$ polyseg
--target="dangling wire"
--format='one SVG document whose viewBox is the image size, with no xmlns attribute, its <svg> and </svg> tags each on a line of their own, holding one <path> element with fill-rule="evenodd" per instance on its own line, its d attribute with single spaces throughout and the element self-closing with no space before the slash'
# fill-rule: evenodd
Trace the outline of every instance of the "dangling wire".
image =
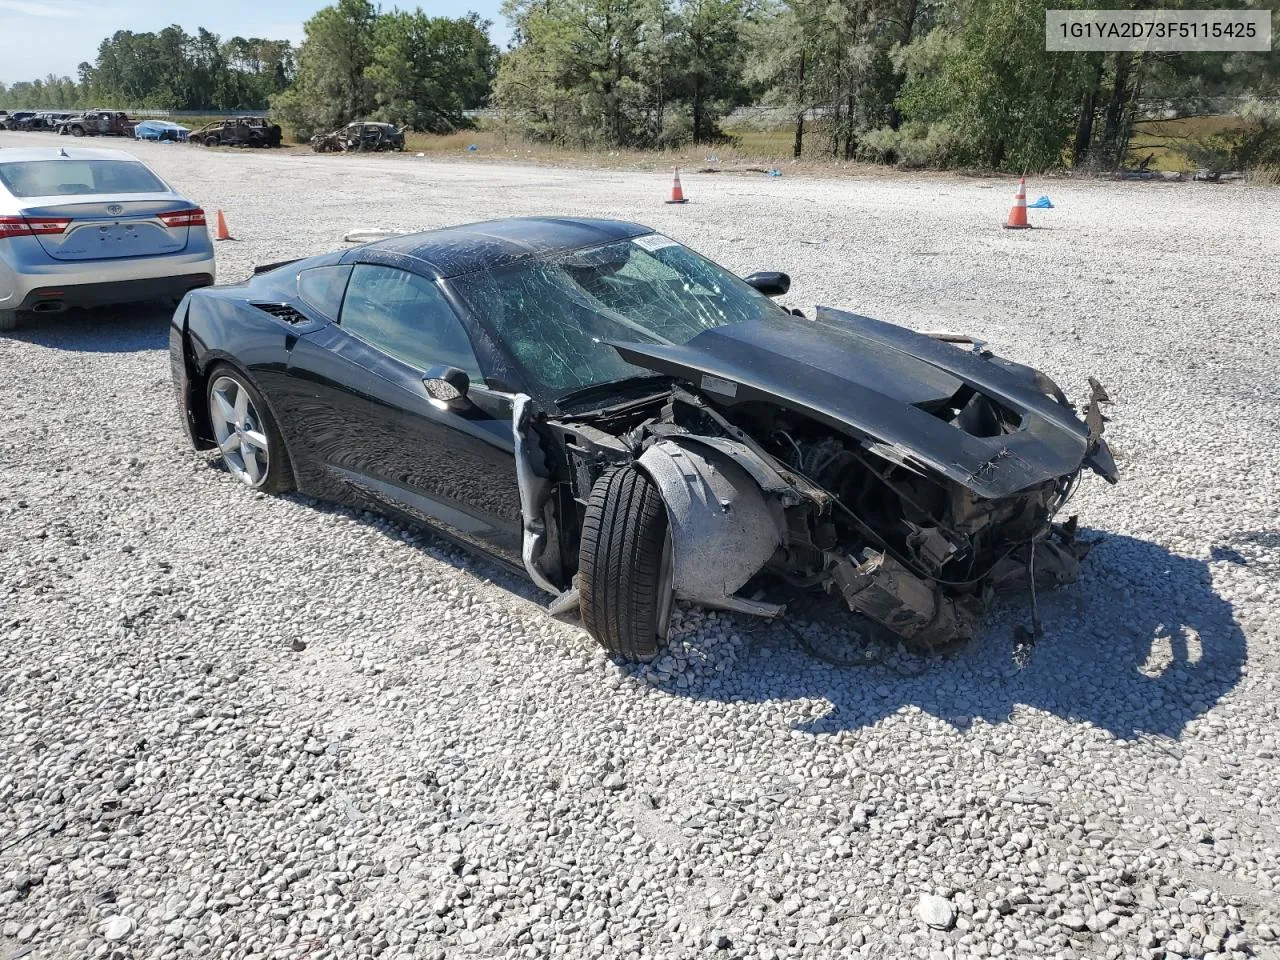
<svg viewBox="0 0 1280 960">
<path fill-rule="evenodd" d="M 1035 574 L 1035 560 L 1036 542 L 1034 538 L 1030 543 L 1028 562 L 1027 566 L 1032 614 L 1032 624 L 1030 632 L 1024 625 L 1018 625 L 1014 631 L 1015 638 L 1013 656 L 1015 664 L 1021 669 L 1029 663 L 1035 644 L 1043 635 L 1043 628 L 1039 613 Z"/>
</svg>

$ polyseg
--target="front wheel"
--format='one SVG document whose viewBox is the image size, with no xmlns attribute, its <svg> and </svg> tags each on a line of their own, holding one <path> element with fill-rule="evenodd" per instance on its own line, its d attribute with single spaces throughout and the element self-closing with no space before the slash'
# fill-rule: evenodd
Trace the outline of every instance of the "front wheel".
<svg viewBox="0 0 1280 960">
<path fill-rule="evenodd" d="M 73 137 L 81 137 L 85 136 L 85 132 L 83 128 L 77 126 L 71 128 L 70 132 Z"/>
<path fill-rule="evenodd" d="M 247 486 L 266 493 L 278 493 L 293 489 L 293 476 L 280 431 L 261 396 L 244 375 L 228 367 L 217 367 L 210 377 L 207 396 L 210 422 L 222 458 L 229 472 Z"/>
<path fill-rule="evenodd" d="M 203 145 L 207 147 L 217 147 L 220 143 L 219 137 L 215 136 L 206 136 L 203 141 Z"/>
<path fill-rule="evenodd" d="M 580 545 L 579 574 L 580 609 L 584 626 L 606 650 L 632 660 L 652 660 L 666 643 L 673 598 L 673 554 L 666 510 L 657 487 L 648 476 L 632 464 L 607 470 L 594 485 L 585 513 Z"/>
</svg>

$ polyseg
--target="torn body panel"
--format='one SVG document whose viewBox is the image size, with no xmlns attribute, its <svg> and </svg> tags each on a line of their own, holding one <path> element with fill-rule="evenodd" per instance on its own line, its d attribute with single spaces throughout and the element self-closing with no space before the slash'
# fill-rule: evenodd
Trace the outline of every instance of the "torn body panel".
<svg viewBox="0 0 1280 960">
<path fill-rule="evenodd" d="M 749 473 L 725 453 L 694 438 L 671 438 L 652 443 L 639 459 L 638 464 L 658 486 L 667 509 L 674 561 L 673 586 L 676 597 L 709 606 L 768 616 L 779 614 L 782 606 L 740 598 L 734 595 L 765 566 L 783 541 L 786 527 L 779 500 L 767 497 Z"/>
<path fill-rule="evenodd" d="M 543 566 L 549 539 L 549 531 L 546 516 L 554 491 L 541 442 L 533 429 L 533 401 L 526 394 L 518 394 L 514 399 L 512 420 L 513 426 L 515 465 L 521 505 L 523 530 L 522 561 L 526 571 L 538 587 L 553 594 L 560 594 L 560 589 Z M 553 522 L 550 533 L 556 532 Z"/>
<path fill-rule="evenodd" d="M 1100 433 L 1099 388 L 1093 391 L 1088 425 L 1077 418 L 1057 384 L 1039 371 L 970 349 L 967 337 L 913 344 L 928 338 L 864 318 L 826 313 L 826 325 L 797 318 L 794 331 L 756 329 L 752 323 L 713 329 L 682 346 L 617 345 L 624 358 L 673 376 L 672 386 L 620 423 L 582 416 L 560 428 L 573 435 L 570 450 L 589 448 L 600 463 L 633 460 L 659 485 L 673 534 L 675 596 L 705 605 L 767 615 L 781 612 L 781 594 L 764 592 L 765 600 L 740 596 L 745 584 L 782 584 L 792 591 L 823 590 L 843 598 L 852 612 L 881 624 L 918 650 L 934 650 L 975 633 L 997 590 L 1037 584 L 1043 587 L 1073 581 L 1087 547 L 1074 541 L 1074 525 L 1054 523 L 1087 464 L 1111 480 L 1115 473 Z M 900 377 L 890 382 L 852 359 L 857 351 L 825 344 L 828 337 L 869 343 L 878 352 L 875 370 L 891 352 Z M 579 487 L 588 490 L 596 472 L 580 470 Z M 796 356 L 804 368 L 787 373 Z"/>
</svg>

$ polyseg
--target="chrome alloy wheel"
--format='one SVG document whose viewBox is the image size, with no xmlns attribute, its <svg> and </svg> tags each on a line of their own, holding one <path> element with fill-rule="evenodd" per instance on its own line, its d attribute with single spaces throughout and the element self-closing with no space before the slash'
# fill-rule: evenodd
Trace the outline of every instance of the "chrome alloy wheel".
<svg viewBox="0 0 1280 960">
<path fill-rule="evenodd" d="M 220 376 L 213 382 L 210 392 L 210 419 L 219 449 L 230 472 L 248 486 L 257 487 L 265 480 L 270 466 L 268 439 L 263 430 L 262 421 L 246 388 L 237 380 L 229 376 Z"/>
</svg>

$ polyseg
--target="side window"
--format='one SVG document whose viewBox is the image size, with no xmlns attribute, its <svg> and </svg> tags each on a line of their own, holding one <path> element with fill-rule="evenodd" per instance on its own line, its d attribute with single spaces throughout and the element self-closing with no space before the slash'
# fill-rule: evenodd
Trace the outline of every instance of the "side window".
<svg viewBox="0 0 1280 960">
<path fill-rule="evenodd" d="M 352 268 L 349 264 L 313 268 L 301 271 L 298 275 L 298 293 L 303 301 L 329 319 L 338 319 L 343 296 Z"/>
<path fill-rule="evenodd" d="M 339 321 L 342 328 L 422 372 L 439 364 L 455 366 L 467 372 L 473 380 L 483 380 L 467 334 L 446 300 L 430 280 L 402 270 L 378 265 L 356 264 L 348 282 Z"/>
</svg>

